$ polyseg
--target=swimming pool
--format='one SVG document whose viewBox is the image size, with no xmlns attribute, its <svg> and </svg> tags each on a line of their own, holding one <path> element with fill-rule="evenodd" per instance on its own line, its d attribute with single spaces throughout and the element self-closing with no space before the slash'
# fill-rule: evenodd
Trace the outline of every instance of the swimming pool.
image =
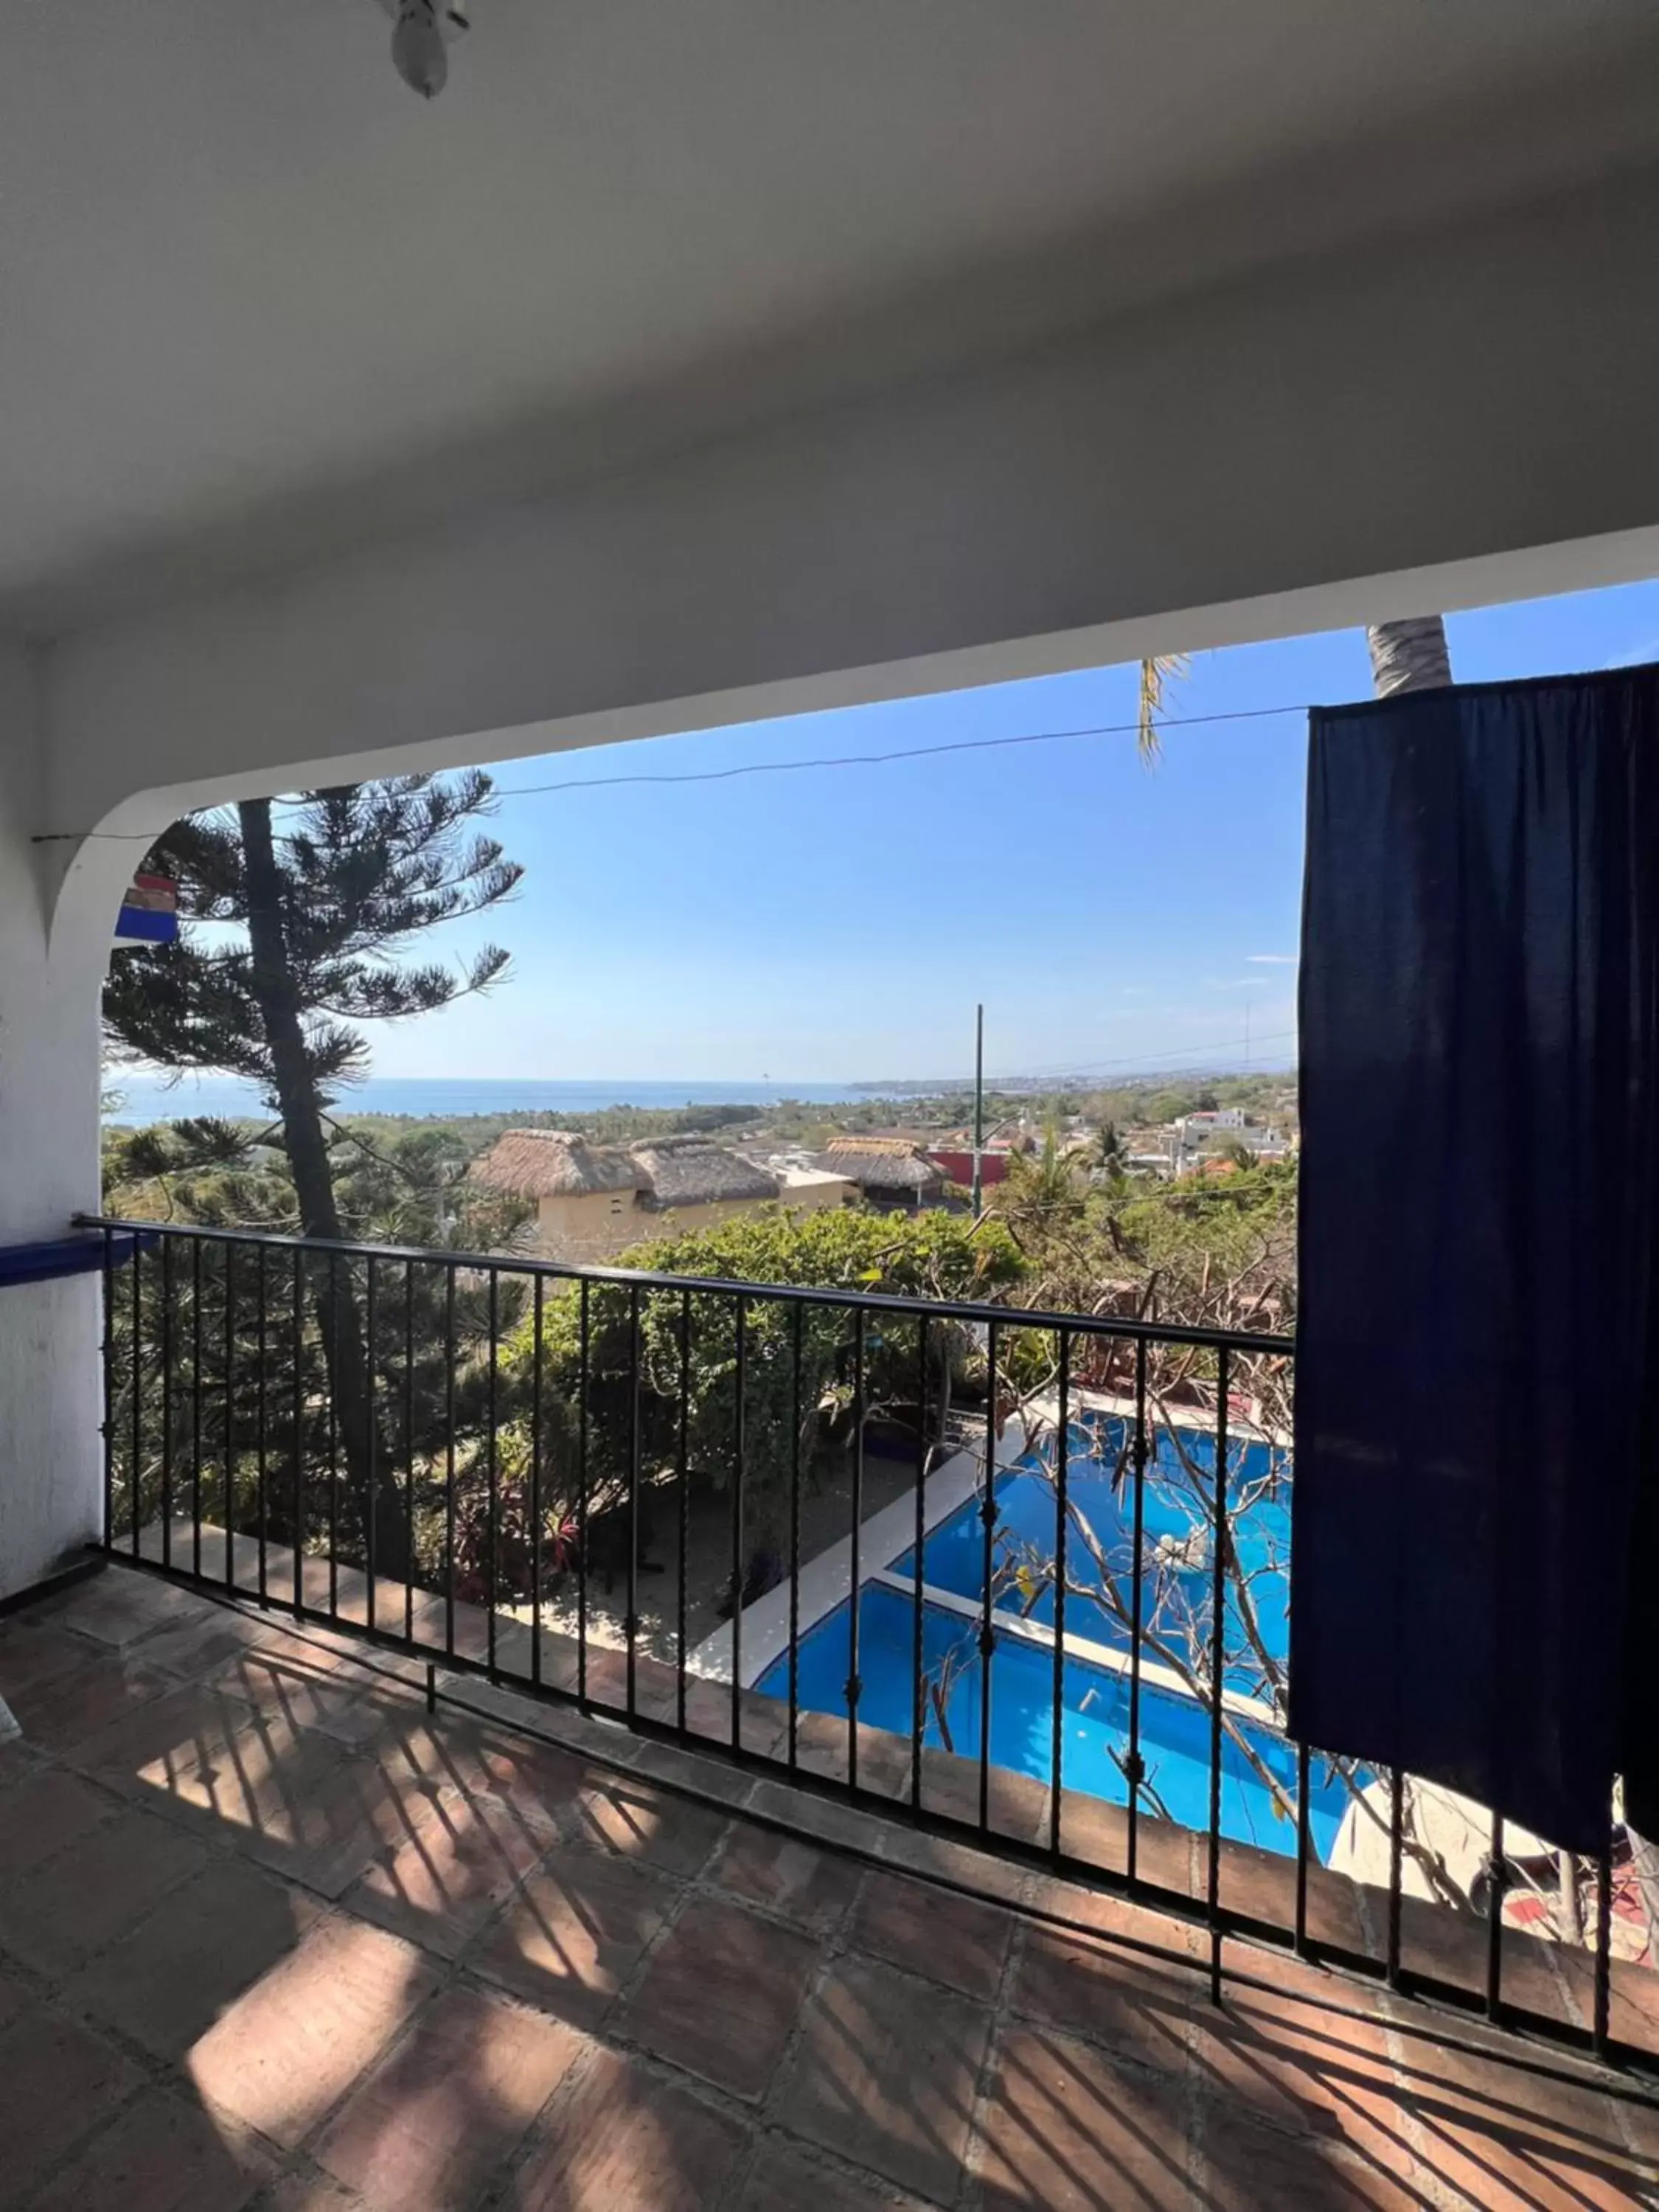
<svg viewBox="0 0 1659 2212">
<path fill-rule="evenodd" d="M 1066 1786 L 1126 1805 L 1128 1788 L 1113 1756 L 1128 1745 L 1128 1674 L 1069 1657 L 1062 1673 L 1062 1771 Z M 1142 1682 L 1139 1743 L 1154 1802 L 1182 1826 L 1208 1829 L 1211 1719 L 1202 1704 Z M 1053 1766 L 1054 1670 L 1051 1652 L 1006 1636 L 999 1639 L 991 1663 L 991 1758 L 994 1764 L 1048 1783 Z M 883 1584 L 865 1584 L 860 1598 L 860 1721 L 908 1737 L 913 1729 L 914 1598 Z M 938 1605 L 923 1602 L 923 1667 L 934 1682 L 950 1655 L 959 1660 L 945 1706 L 951 1747 L 969 1758 L 979 1754 L 982 1680 L 975 1622 Z M 1223 1735 L 1221 1826 L 1224 1835 L 1282 1853 L 1295 1853 L 1295 1826 L 1276 1812 L 1273 1796 L 1230 1738 Z M 798 1694 L 801 1710 L 846 1716 L 844 1688 L 849 1672 L 848 1604 L 843 1603 L 803 1636 L 798 1649 Z M 1322 1860 L 1328 1853 L 1351 1798 L 1344 1784 L 1323 1777 L 1316 1762 L 1310 1806 L 1310 1840 Z M 1285 1739 L 1264 1726 L 1239 1722 L 1252 1748 L 1294 1802 L 1297 1753 Z M 789 1694 L 787 1653 L 765 1670 L 755 1687 L 781 1700 Z M 929 1710 L 923 1741 L 947 1748 L 936 1716 Z"/>
<path fill-rule="evenodd" d="M 1061 1758 L 1064 1784 L 1122 1805 L 1129 1792 L 1118 1761 L 1128 1749 L 1129 1674 L 1110 1656 L 1128 1651 L 1129 1626 L 1100 1590 L 1102 1575 L 1075 1529 L 1059 1526 L 1051 1439 L 997 1474 L 992 1547 L 994 1607 L 1053 1631 L 1054 1601 L 1042 1574 L 1062 1540 L 1069 1579 L 1061 1686 Z M 1259 1656 L 1251 1654 L 1231 1584 L 1224 1636 L 1231 1717 L 1255 1759 L 1294 1802 L 1297 1753 L 1260 1705 L 1265 1668 L 1281 1668 L 1288 1653 L 1290 1484 L 1285 1460 L 1259 1440 L 1243 1440 L 1229 1456 L 1228 1526 L 1249 1589 Z M 1146 1466 L 1143 1506 L 1143 1622 L 1170 1654 L 1206 1674 L 1212 1617 L 1212 1559 L 1206 1498 L 1213 1491 L 1213 1438 L 1200 1431 L 1160 1430 Z M 985 1530 L 976 1490 L 944 1516 L 922 1543 L 923 1668 L 931 1686 L 948 1681 L 943 1727 L 929 1698 L 924 1742 L 978 1757 L 983 1674 L 977 1644 L 985 1578 Z M 1212 1722 L 1207 1705 L 1143 1648 L 1139 1741 L 1147 1784 L 1141 1803 L 1187 1826 L 1209 1826 Z M 915 1546 L 866 1557 L 859 1605 L 860 1721 L 908 1736 L 914 1728 Z M 1053 1775 L 1054 1690 L 1053 1644 L 1000 1629 L 990 1666 L 990 1753 L 993 1763 L 1048 1783 Z M 1095 1534 L 1108 1573 L 1127 1590 L 1133 1563 L 1133 1482 L 1125 1466 L 1126 1423 L 1106 1415 L 1074 1425 L 1068 1438 L 1067 1495 Z M 1293 1855 L 1296 1829 L 1237 1743 L 1223 1734 L 1220 1828 L 1226 1837 Z M 844 1600 L 805 1631 L 797 1644 L 797 1692 L 801 1709 L 845 1717 L 851 1603 Z M 1348 1787 L 1316 1761 L 1310 1782 L 1310 1838 L 1321 1859 L 1328 1855 L 1352 1798 Z M 764 1695 L 787 1698 L 790 1660 L 783 1650 L 753 1683 Z"/>
<path fill-rule="evenodd" d="M 1146 1464 L 1143 1506 L 1143 1623 L 1148 1633 L 1164 1638 L 1206 1674 L 1212 1624 L 1212 1568 L 1208 1502 L 1213 1488 L 1214 1438 L 1205 1432 L 1159 1431 Z M 1267 1658 L 1282 1668 L 1289 1655 L 1289 1486 L 1286 1460 L 1259 1441 L 1247 1441 L 1229 1453 L 1228 1528 L 1249 1589 L 1256 1633 Z M 1062 1555 L 1070 1582 L 1100 1585 L 1099 1573 L 1074 1528 L 1059 1523 L 1052 1440 L 997 1476 L 993 1575 L 1007 1589 L 1023 1559 L 1040 1566 Z M 1067 1498 L 1092 1529 L 1109 1571 L 1127 1592 L 1133 1561 L 1133 1482 L 1122 1466 L 1128 1424 L 1103 1416 L 1071 1431 Z M 980 1602 L 984 1589 L 984 1529 L 975 1494 L 933 1530 L 923 1545 L 923 1584 Z M 1131 1640 L 1128 1624 L 1103 1600 L 1091 1601 L 1073 1589 L 1067 1597 L 1066 1633 L 1127 1651 Z M 1266 1688 L 1260 1662 L 1249 1659 L 1235 1593 L 1230 1587 L 1223 1648 L 1237 1657 L 1224 1673 L 1228 1690 L 1260 1698 Z M 1050 1628 L 1054 1620 L 1053 1590 L 1043 1585 L 1031 1601 L 1011 1589 L 998 1601 Z M 914 1547 L 891 1563 L 894 1573 L 914 1580 Z"/>
</svg>

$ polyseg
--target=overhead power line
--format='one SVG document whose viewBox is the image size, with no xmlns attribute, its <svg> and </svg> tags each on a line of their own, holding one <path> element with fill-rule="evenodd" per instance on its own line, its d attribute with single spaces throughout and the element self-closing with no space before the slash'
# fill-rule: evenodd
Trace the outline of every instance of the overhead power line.
<svg viewBox="0 0 1659 2212">
<path fill-rule="evenodd" d="M 501 788 L 497 795 L 503 799 L 637 786 L 658 786 L 720 782 L 750 776 L 882 765 L 902 761 L 988 750 L 1037 745 L 1085 737 L 1139 733 L 1138 721 L 951 741 L 877 752 L 741 763 L 721 769 L 637 774 L 595 778 L 572 778 L 547 784 Z M 1160 727 L 1175 728 L 1304 714 L 1310 710 L 1303 704 L 1163 719 Z"/>
<path fill-rule="evenodd" d="M 993 750 L 1036 746 L 1083 738 L 1139 733 L 1139 721 L 1115 723 L 951 741 L 865 753 L 744 763 L 718 769 L 635 773 L 599 777 L 574 777 L 532 786 L 497 787 L 495 796 L 503 799 L 629 787 L 711 784 L 757 776 L 874 767 L 904 761 Z M 1310 708 L 1301 703 L 1160 719 L 1159 728 L 1173 730 L 1304 715 Z M 151 843 L 158 832 L 111 833 L 94 830 L 45 833 L 32 836 L 31 843 L 94 841 Z"/>
</svg>

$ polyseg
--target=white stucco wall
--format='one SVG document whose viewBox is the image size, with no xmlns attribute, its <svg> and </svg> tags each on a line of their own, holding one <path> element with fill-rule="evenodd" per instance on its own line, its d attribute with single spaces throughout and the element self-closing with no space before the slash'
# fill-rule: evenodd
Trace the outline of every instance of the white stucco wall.
<svg viewBox="0 0 1659 2212">
<path fill-rule="evenodd" d="M 99 992 L 113 923 L 112 907 L 99 920 L 95 901 L 71 901 L 49 940 L 54 872 L 42 849 L 28 842 L 37 818 L 39 759 L 35 669 L 22 651 L 0 644 L 0 1244 L 33 1243 L 64 1237 L 74 1210 L 94 1206 L 98 1197 Z M 98 1275 L 0 1286 L 0 1596 L 40 1578 L 98 1533 L 101 1487 Z"/>
</svg>

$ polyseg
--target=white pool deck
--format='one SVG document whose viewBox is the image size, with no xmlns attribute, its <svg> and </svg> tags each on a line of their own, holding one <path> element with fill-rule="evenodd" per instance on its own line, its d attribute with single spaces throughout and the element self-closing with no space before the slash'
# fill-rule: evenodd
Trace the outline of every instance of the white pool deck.
<svg viewBox="0 0 1659 2212">
<path fill-rule="evenodd" d="M 793 1623 L 795 1638 L 802 1638 L 849 1596 L 853 1582 L 854 1541 L 851 1531 L 802 1566 L 797 1577 L 786 1579 L 742 1610 L 740 1638 L 734 1638 L 734 1623 L 724 1623 L 687 1656 L 688 1671 L 720 1682 L 732 1680 L 734 1640 L 740 1644 L 742 1684 L 752 1688 L 762 1674 L 789 1649 L 792 1628 L 792 1589 L 799 1592 Z M 917 1517 L 914 1494 L 902 1496 L 864 1521 L 859 1529 L 858 1558 L 860 1583 L 889 1567 L 915 1540 Z M 921 1524 L 924 1538 L 981 1489 L 984 1468 L 984 1450 L 965 1448 L 953 1454 L 927 1477 L 923 1489 Z M 995 1446 L 998 1472 L 1015 1465 L 1027 1449 L 1025 1424 L 1018 1419 L 1005 1426 Z"/>
</svg>

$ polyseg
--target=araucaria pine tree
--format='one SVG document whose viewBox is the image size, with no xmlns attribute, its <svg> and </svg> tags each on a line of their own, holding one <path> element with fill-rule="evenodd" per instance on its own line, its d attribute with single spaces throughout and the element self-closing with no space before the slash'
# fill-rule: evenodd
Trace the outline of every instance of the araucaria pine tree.
<svg viewBox="0 0 1659 2212">
<path fill-rule="evenodd" d="M 157 843 L 145 866 L 177 878 L 184 926 L 176 945 L 128 950 L 115 959 L 104 1000 L 107 1028 L 123 1052 L 170 1068 L 226 1072 L 257 1082 L 279 1116 L 304 1236 L 329 1241 L 342 1237 L 325 1121 L 341 1090 L 365 1070 L 369 1048 L 360 1025 L 430 1012 L 499 980 L 509 955 L 490 945 L 459 967 L 416 961 L 410 948 L 428 930 L 496 905 L 511 894 L 523 872 L 477 824 L 494 806 L 489 777 L 476 770 L 444 779 L 416 775 L 241 804 L 181 820 Z M 318 1257 L 307 1273 L 349 1483 L 365 1533 L 373 1529 L 381 1572 L 401 1573 L 406 1556 L 405 1516 L 375 1472 L 386 1462 L 378 1449 L 363 1326 L 347 1269 Z"/>
</svg>

